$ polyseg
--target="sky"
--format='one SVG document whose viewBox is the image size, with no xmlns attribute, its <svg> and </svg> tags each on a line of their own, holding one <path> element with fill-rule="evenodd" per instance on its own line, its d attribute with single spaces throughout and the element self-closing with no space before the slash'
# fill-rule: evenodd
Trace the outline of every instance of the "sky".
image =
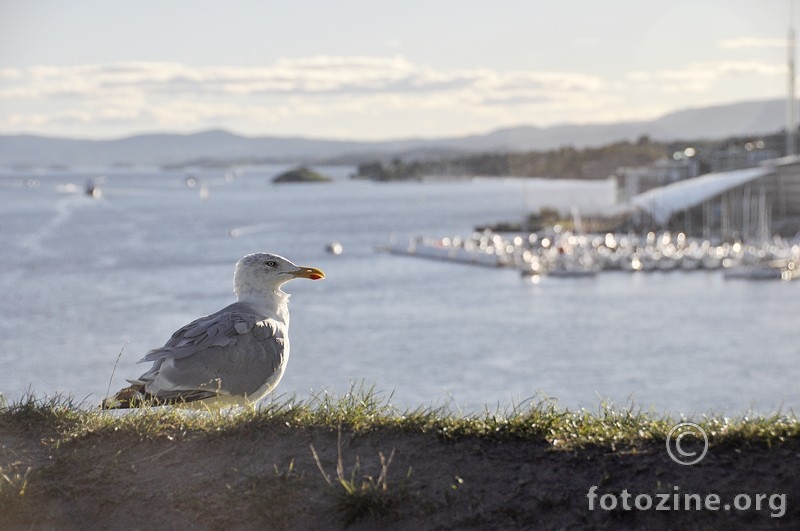
<svg viewBox="0 0 800 531">
<path fill-rule="evenodd" d="M 786 36 L 791 21 L 800 16 L 789 0 L 594 0 L 525 1 L 415 0 L 402 1 L 143 0 L 0 0 L 0 134 L 30 134 L 101 139 L 156 132 L 188 133 L 217 128 L 244 135 L 369 140 L 463 136 L 519 125 L 547 126 L 568 123 L 599 123 L 652 119 L 674 110 L 787 96 Z"/>
</svg>

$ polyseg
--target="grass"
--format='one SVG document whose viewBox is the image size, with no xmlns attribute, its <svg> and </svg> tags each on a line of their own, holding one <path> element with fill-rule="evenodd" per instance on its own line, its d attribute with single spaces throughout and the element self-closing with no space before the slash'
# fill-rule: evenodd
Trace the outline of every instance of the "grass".
<svg viewBox="0 0 800 531">
<path fill-rule="evenodd" d="M 104 517 L 103 507 L 116 507 L 117 500 L 151 496 L 161 465 L 184 472 L 190 494 L 171 501 L 171 489 L 159 493 L 165 504 L 196 515 L 212 527 L 224 527 L 231 512 L 224 508 L 235 506 L 252 521 L 269 522 L 278 527 L 294 527 L 298 514 L 318 514 L 316 507 L 333 507 L 346 526 L 363 518 L 396 519 L 415 510 L 416 514 L 448 510 L 480 519 L 483 488 L 498 492 L 496 483 L 476 484 L 490 479 L 469 469 L 493 448 L 518 451 L 508 456 L 512 478 L 523 466 L 546 466 L 544 455 L 565 457 L 564 466 L 599 466 L 590 473 L 591 484 L 617 485 L 620 473 L 635 473 L 606 466 L 597 455 L 651 455 L 650 467 L 663 452 L 667 433 L 675 423 L 692 419 L 708 433 L 710 446 L 731 451 L 717 453 L 718 463 L 736 464 L 739 449 L 756 448 L 758 456 L 775 455 L 774 447 L 795 448 L 800 438 L 800 420 L 791 413 L 731 418 L 711 415 L 687 420 L 603 403 L 595 410 L 567 410 L 546 399 L 465 414 L 446 406 L 401 410 L 392 404 L 392 398 L 360 384 L 339 397 L 323 392 L 304 400 L 280 395 L 255 410 L 192 411 L 166 406 L 127 411 L 106 411 L 66 396 L 37 398 L 30 393 L 14 403 L 0 403 L 0 515 L 17 515 L 17 525 L 36 520 L 46 502 L 68 508 L 83 503 L 77 513 Z M 517 478 L 507 488 L 530 495 L 539 511 L 574 511 L 574 500 L 585 495 Z M 468 452 L 453 459 L 451 468 L 430 469 L 440 464 L 423 460 L 429 448 L 442 452 Z M 526 518 L 528 507 L 522 502 L 503 516 L 511 522 Z M 570 456 L 584 449 L 594 458 L 575 463 Z M 542 472 L 539 468 L 518 477 L 531 478 Z M 215 461 L 229 459 L 231 469 Z M 222 485 L 219 489 L 206 491 L 206 485 Z M 534 460 L 527 449 L 536 449 Z M 499 499 L 498 508 L 508 503 Z M 417 444 L 433 446 L 416 449 Z"/>
<path fill-rule="evenodd" d="M 516 439 L 547 443 L 556 449 L 574 449 L 589 446 L 606 447 L 610 450 L 650 442 L 663 442 L 669 429 L 676 423 L 688 419 L 643 412 L 632 406 L 621 408 L 604 403 L 595 411 L 562 409 L 550 400 L 524 403 L 511 408 L 467 414 L 455 413 L 447 406 L 401 411 L 391 404 L 391 395 L 387 399 L 373 389 L 362 385 L 339 397 L 321 393 L 304 402 L 292 397 L 278 397 L 254 410 L 248 408 L 199 412 L 170 407 L 145 408 L 123 412 L 102 411 L 61 395 L 39 399 L 30 394 L 11 404 L 0 404 L 0 425 L 11 424 L 50 432 L 56 441 L 63 443 L 90 435 L 124 432 L 144 439 L 163 438 L 183 438 L 206 434 L 236 434 L 264 427 L 346 429 L 358 435 L 377 430 L 394 430 L 402 432 L 433 433 L 447 441 L 470 437 L 492 440 Z M 800 435 L 800 420 L 793 414 L 776 413 L 769 416 L 744 415 L 738 418 L 707 416 L 691 419 L 707 431 L 711 444 L 746 443 L 771 445 Z"/>
<path fill-rule="evenodd" d="M 18 472 L 5 471 L 0 466 L 0 496 L 4 499 L 20 499 L 24 498 L 26 492 L 29 474 L 31 470 L 29 467 L 22 475 Z"/>
<path fill-rule="evenodd" d="M 33 507 L 26 496 L 31 468 L 27 468 L 24 472 L 7 470 L 0 467 L 0 515 L 9 514 L 24 516 L 31 514 Z"/>
<path fill-rule="evenodd" d="M 337 435 L 337 451 L 336 474 L 335 479 L 326 472 L 318 453 L 312 443 L 310 448 L 317 466 L 324 479 L 336 496 L 338 509 L 343 514 L 345 524 L 350 524 L 367 515 L 376 516 L 390 516 L 406 497 L 404 490 L 400 489 L 389 490 L 388 479 L 388 473 L 389 467 L 395 455 L 393 448 L 387 460 L 383 452 L 379 452 L 380 470 L 378 477 L 362 474 L 361 470 L 360 457 L 356 455 L 354 464 L 351 469 L 349 476 L 345 474 L 345 468 L 342 447 L 342 434 L 340 425 Z M 410 477 L 410 468 L 406 477 Z"/>
</svg>

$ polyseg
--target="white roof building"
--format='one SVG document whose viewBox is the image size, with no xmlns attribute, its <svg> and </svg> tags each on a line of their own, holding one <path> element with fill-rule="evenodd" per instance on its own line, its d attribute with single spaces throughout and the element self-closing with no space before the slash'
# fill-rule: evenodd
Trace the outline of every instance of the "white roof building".
<svg viewBox="0 0 800 531">
<path fill-rule="evenodd" d="M 629 204 L 636 220 L 633 225 L 649 225 L 653 228 L 667 228 L 710 237 L 715 236 L 725 240 L 742 239 L 747 240 L 762 239 L 775 233 L 791 236 L 800 233 L 800 156 L 768 160 L 759 167 L 707 174 L 692 179 L 688 179 L 650 190 L 632 197 Z"/>
</svg>

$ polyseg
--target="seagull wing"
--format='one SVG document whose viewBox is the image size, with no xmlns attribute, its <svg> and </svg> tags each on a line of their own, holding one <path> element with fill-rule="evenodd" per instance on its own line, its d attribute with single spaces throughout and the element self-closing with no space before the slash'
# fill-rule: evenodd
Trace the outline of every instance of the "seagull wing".
<svg viewBox="0 0 800 531">
<path fill-rule="evenodd" d="M 198 319 L 176 331 L 164 346 L 150 351 L 140 362 L 153 361 L 172 358 L 181 358 L 192 355 L 201 350 L 217 346 L 222 347 L 236 342 L 239 336 L 247 333 L 259 322 L 266 318 L 254 310 L 250 306 L 243 303 L 234 303 L 215 313 Z"/>
<path fill-rule="evenodd" d="M 177 331 L 163 347 L 150 351 L 141 361 L 154 361 L 153 367 L 132 384 L 142 384 L 148 395 L 165 400 L 200 400 L 218 395 L 251 396 L 255 400 L 275 385 L 282 375 L 285 360 L 288 356 L 288 344 L 285 324 L 278 321 L 266 318 L 244 303 L 235 303 L 216 313 L 196 320 Z"/>
</svg>

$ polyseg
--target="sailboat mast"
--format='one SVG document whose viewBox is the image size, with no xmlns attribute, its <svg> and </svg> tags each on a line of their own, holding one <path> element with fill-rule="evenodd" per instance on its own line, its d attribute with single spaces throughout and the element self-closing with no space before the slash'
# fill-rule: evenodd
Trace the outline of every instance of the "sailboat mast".
<svg viewBox="0 0 800 531">
<path fill-rule="evenodd" d="M 793 2 L 790 0 L 790 23 L 787 40 L 787 57 L 788 83 L 787 106 L 787 125 L 786 146 L 787 156 L 792 156 L 796 154 L 797 141 L 796 143 L 797 128 L 796 122 L 795 99 L 795 34 L 793 16 Z"/>
</svg>

